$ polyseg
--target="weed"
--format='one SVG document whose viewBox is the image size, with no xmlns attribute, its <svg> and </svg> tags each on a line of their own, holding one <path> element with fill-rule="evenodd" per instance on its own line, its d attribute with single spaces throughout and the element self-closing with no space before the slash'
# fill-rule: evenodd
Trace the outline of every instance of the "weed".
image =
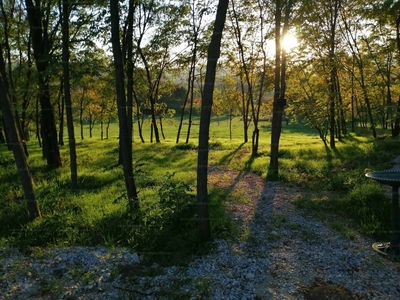
<svg viewBox="0 0 400 300">
<path fill-rule="evenodd" d="M 355 239 L 355 235 L 354 231 L 342 222 L 340 221 L 336 221 L 336 220 L 334 221 L 328 221 L 327 224 L 331 227 L 335 229 L 341 233 L 341 234 L 347 238 L 351 239 Z"/>
<path fill-rule="evenodd" d="M 198 291 L 198 295 L 195 297 L 198 299 L 208 299 L 210 294 L 211 288 L 212 279 L 208 277 L 202 277 L 204 278 L 200 278 L 195 281 L 195 286 Z"/>
</svg>

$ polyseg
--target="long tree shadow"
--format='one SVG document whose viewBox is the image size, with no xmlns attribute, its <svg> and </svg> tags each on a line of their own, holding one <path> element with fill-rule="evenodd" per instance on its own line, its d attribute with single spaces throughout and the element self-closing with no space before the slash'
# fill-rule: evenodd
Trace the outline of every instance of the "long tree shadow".
<svg viewBox="0 0 400 300">
<path fill-rule="evenodd" d="M 225 155 L 220 159 L 219 164 L 223 165 L 224 164 L 229 164 L 238 152 L 242 149 L 245 144 L 246 143 L 241 143 L 236 149 L 229 153 Z"/>
</svg>

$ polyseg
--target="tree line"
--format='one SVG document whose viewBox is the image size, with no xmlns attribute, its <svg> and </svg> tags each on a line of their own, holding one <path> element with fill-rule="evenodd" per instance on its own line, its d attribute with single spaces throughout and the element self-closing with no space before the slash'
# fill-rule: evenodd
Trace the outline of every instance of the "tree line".
<svg viewBox="0 0 400 300">
<path fill-rule="evenodd" d="M 78 187 L 75 122 L 80 123 L 80 139 L 84 138 L 83 123 L 88 121 L 90 133 L 97 121 L 101 127 L 101 138 L 107 138 L 109 124 L 115 119 L 119 125 L 119 162 L 123 168 L 130 210 L 138 210 L 140 202 L 136 188 L 132 162 L 132 143 L 135 138 L 144 143 L 143 129 L 145 118 L 150 120 L 152 142 L 160 143 L 164 136 L 163 119 L 176 114 L 179 120 L 176 143 L 181 141 L 183 127 L 187 126 L 185 142 L 189 143 L 194 114 L 200 112 L 200 129 L 198 151 L 198 181 L 199 227 L 205 236 L 209 236 L 207 197 L 208 136 L 211 115 L 228 115 L 230 120 L 239 116 L 243 123 L 243 141 L 252 143 L 252 155 L 257 155 L 259 148 L 259 120 L 270 119 L 272 123 L 269 175 L 278 176 L 278 153 L 282 121 L 287 118 L 305 121 L 317 130 L 324 145 L 333 148 L 342 137 L 359 126 L 369 128 L 373 137 L 377 137 L 377 127 L 389 129 L 394 138 L 400 133 L 400 100 L 398 59 L 400 52 L 400 4 L 396 1 L 322 0 L 273 0 L 186 0 L 182 1 L 142 0 L 119 1 L 89 0 L 85 1 L 67 0 L 14 0 L 0 2 L 0 93 L 1 103 L 0 142 L 6 143 L 13 152 L 23 186 L 31 220 L 40 215 L 26 158 L 30 154 L 25 142 L 34 133 L 42 149 L 43 157 L 50 168 L 61 168 L 60 147 L 64 145 L 64 127 L 67 127 L 72 189 Z M 288 34 L 297 36 L 298 45 L 290 50 L 281 42 Z"/>
</svg>

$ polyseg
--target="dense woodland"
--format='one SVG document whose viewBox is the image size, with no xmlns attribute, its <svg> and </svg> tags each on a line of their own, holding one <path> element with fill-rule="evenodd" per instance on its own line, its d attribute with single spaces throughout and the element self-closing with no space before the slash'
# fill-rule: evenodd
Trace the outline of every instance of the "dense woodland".
<svg viewBox="0 0 400 300">
<path fill-rule="evenodd" d="M 139 0 L 133 1 L 12 0 L 0 2 L 0 102 L 1 108 L 0 143 L 12 150 L 23 188 L 30 219 L 42 217 L 28 163 L 29 144 L 39 144 L 49 171 L 63 167 L 60 148 L 68 146 L 70 177 L 69 187 L 73 190 L 79 188 L 79 166 L 77 162 L 77 141 L 92 138 L 94 128 L 100 131 L 100 140 L 109 139 L 109 127 L 118 123 L 119 132 L 118 163 L 122 166 L 126 191 L 127 209 L 131 214 L 140 209 L 140 199 L 136 184 L 133 142 L 163 144 L 166 127 L 172 119 L 179 123 L 173 137 L 177 144 L 196 143 L 198 152 L 197 169 L 197 200 L 199 227 L 203 236 L 209 238 L 211 234 L 209 223 L 207 177 L 210 121 L 211 117 L 226 117 L 229 121 L 229 135 L 232 139 L 232 121 L 241 119 L 242 143 L 250 143 L 253 158 L 260 154 L 260 122 L 271 122 L 270 161 L 265 165 L 269 178 L 279 178 L 278 158 L 282 127 L 287 122 L 302 122 L 313 128 L 326 148 L 334 149 L 349 133 L 363 127 L 373 139 L 379 138 L 378 129 L 385 129 L 394 139 L 400 134 L 400 4 L 396 1 L 325 0 L 321 1 L 267 0 Z M 199 121 L 199 139 L 193 141 L 192 125 Z"/>
</svg>

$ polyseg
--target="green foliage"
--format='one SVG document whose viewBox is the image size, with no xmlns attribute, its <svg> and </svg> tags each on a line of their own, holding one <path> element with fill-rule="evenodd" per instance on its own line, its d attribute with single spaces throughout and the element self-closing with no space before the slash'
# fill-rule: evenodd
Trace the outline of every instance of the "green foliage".
<svg viewBox="0 0 400 300">
<path fill-rule="evenodd" d="M 373 182 L 369 182 L 356 186 L 346 197 L 343 204 L 343 208 L 349 218 L 353 219 L 363 232 L 369 235 L 379 237 L 381 238 L 387 236 L 390 226 L 390 217 L 391 199 L 386 196 L 381 186 Z"/>
</svg>

